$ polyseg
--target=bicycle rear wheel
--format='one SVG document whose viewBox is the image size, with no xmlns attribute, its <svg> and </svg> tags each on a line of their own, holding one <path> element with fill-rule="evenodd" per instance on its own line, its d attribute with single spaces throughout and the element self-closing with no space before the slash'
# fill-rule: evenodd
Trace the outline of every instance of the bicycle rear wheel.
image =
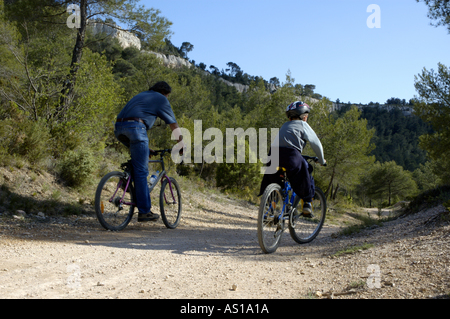
<svg viewBox="0 0 450 319">
<path fill-rule="evenodd" d="M 180 221 L 181 217 L 182 210 L 181 193 L 179 185 L 174 178 L 170 177 L 171 182 L 169 185 L 169 180 L 166 179 L 162 182 L 160 194 L 160 211 L 163 222 L 167 228 L 171 229 L 175 229 L 178 225 Z"/>
<path fill-rule="evenodd" d="M 316 238 L 320 231 L 324 223 L 326 217 L 326 213 L 327 209 L 325 197 L 323 193 L 320 189 L 316 187 L 315 194 L 312 204 L 312 215 L 309 217 L 305 217 L 301 215 L 297 217 L 291 217 L 289 225 L 289 229 L 291 237 L 299 244 L 304 244 L 308 243 L 312 241 Z M 291 223 L 293 220 L 293 224 Z"/>
<path fill-rule="evenodd" d="M 260 246 L 264 253 L 268 254 L 277 251 L 284 228 L 284 222 L 283 218 L 279 218 L 283 212 L 283 197 L 281 194 L 281 186 L 277 184 L 270 184 L 265 190 L 261 200 L 258 216 L 257 229 L 258 239 Z"/>
<path fill-rule="evenodd" d="M 131 181 L 125 194 L 124 190 L 127 182 L 125 173 L 121 172 L 111 172 L 104 176 L 97 187 L 95 198 L 95 209 L 97 217 L 100 223 L 105 229 L 113 231 L 119 231 L 124 229 L 130 222 L 133 216 L 134 208 L 134 189 Z"/>
</svg>

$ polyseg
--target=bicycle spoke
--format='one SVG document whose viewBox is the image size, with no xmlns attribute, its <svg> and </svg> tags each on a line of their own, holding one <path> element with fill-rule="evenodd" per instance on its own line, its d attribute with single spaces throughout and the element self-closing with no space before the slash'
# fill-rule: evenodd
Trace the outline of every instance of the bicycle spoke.
<svg viewBox="0 0 450 319">
<path fill-rule="evenodd" d="M 265 192 L 262 198 L 258 219 L 258 237 L 261 248 L 266 253 L 274 252 L 277 248 L 284 228 L 283 213 L 283 199 L 280 192 L 280 187 L 276 184 L 272 184 Z"/>
<path fill-rule="evenodd" d="M 180 221 L 182 208 L 181 203 L 181 194 L 179 186 L 175 179 L 170 178 L 170 183 L 167 179 L 162 183 L 160 195 L 160 210 L 163 221 L 166 227 L 170 229 L 173 229 L 177 227 Z"/>
<path fill-rule="evenodd" d="M 100 223 L 105 229 L 112 230 L 121 230 L 127 226 L 133 216 L 134 207 L 129 204 L 133 203 L 131 184 L 128 188 L 126 192 L 125 191 L 126 183 L 123 183 L 123 173 L 117 172 L 112 172 L 105 176 L 101 181 L 97 189 L 95 201 L 96 212 Z"/>
<path fill-rule="evenodd" d="M 98 186 L 95 197 L 95 210 L 99 221 L 104 228 L 110 230 L 122 230 L 130 223 L 136 205 L 135 200 L 134 184 L 129 180 L 132 170 L 131 160 L 121 165 L 123 172 L 112 172 L 103 177 Z M 181 194 L 179 186 L 175 180 L 171 178 L 170 183 L 166 176 L 166 180 L 160 184 L 158 183 L 151 188 L 151 193 L 161 185 L 160 194 L 160 205 L 152 205 L 152 212 L 161 215 L 165 225 L 169 228 L 174 228 L 178 225 L 181 215 Z M 165 173 L 164 156 L 171 153 L 171 149 L 164 149 L 166 150 L 153 151 L 152 155 L 160 154 L 160 160 L 149 160 L 149 163 L 157 163 L 161 164 L 162 170 Z M 166 175 L 162 172 L 161 176 Z"/>
<path fill-rule="evenodd" d="M 312 205 L 312 212 L 311 216 L 306 217 L 301 214 L 297 217 L 293 219 L 292 223 L 290 223 L 289 228 L 291 236 L 296 242 L 301 244 L 308 243 L 315 239 L 319 233 L 323 225 L 326 215 L 326 201 L 324 195 L 320 189 L 316 189 L 316 194 L 313 200 Z"/>
</svg>

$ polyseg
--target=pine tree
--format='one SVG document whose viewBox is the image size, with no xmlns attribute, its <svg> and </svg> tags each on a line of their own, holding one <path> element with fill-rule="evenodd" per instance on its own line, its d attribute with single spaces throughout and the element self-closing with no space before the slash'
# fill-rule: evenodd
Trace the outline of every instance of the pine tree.
<svg viewBox="0 0 450 319">
<path fill-rule="evenodd" d="M 369 156 L 374 146 L 371 142 L 375 130 L 367 128 L 367 121 L 360 118 L 361 113 L 355 106 L 346 112 L 343 117 L 336 119 L 329 115 L 329 105 L 325 99 L 320 103 L 313 106 L 313 110 L 308 121 L 321 140 L 328 165 L 325 169 L 318 170 L 317 175 L 318 183 L 322 182 L 326 188 L 326 196 L 332 196 L 331 191 L 343 187 L 349 190 L 353 188 L 359 181 L 359 177 L 374 160 L 373 156 Z"/>
<path fill-rule="evenodd" d="M 440 63 L 439 62 L 438 71 L 424 69 L 421 74 L 417 75 L 415 81 L 415 86 L 417 91 L 420 96 L 419 101 L 415 103 L 414 107 L 415 113 L 432 126 L 435 131 L 434 133 L 424 135 L 420 137 L 420 147 L 426 150 L 430 158 L 437 162 L 441 168 L 437 173 L 441 176 L 444 181 L 450 179 L 450 165 L 447 159 L 450 155 L 450 131 L 448 123 L 450 123 L 450 68 Z"/>
<path fill-rule="evenodd" d="M 380 164 L 378 161 L 368 173 L 369 178 L 365 181 L 367 188 L 367 192 L 371 198 L 380 200 L 387 199 L 388 207 L 393 204 L 392 199 L 396 196 L 405 198 L 409 196 L 414 195 L 417 191 L 417 185 L 412 177 L 412 173 L 405 170 L 393 161 Z"/>
</svg>

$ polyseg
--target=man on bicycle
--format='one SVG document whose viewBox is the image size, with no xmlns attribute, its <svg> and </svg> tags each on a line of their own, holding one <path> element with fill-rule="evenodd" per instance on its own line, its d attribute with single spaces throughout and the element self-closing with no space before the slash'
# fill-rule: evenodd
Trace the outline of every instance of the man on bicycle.
<svg viewBox="0 0 450 319">
<path fill-rule="evenodd" d="M 289 119 L 281 128 L 271 147 L 271 153 L 278 152 L 279 156 L 279 166 L 286 169 L 287 176 L 295 193 L 304 201 L 303 212 L 295 212 L 307 217 L 311 215 L 312 211 L 311 203 L 315 192 L 314 180 L 311 175 L 313 169 L 303 157 L 301 154 L 308 141 L 309 141 L 313 150 L 318 158 L 318 162 L 324 166 L 325 162 L 322 144 L 314 131 L 307 122 L 311 109 L 309 105 L 301 101 L 296 101 L 287 107 L 286 114 Z M 280 183 L 278 174 L 266 174 L 262 180 L 260 196 L 267 186 L 272 183 Z"/>
<path fill-rule="evenodd" d="M 172 131 L 179 129 L 176 119 L 168 99 L 168 97 L 172 90 L 170 86 L 165 82 L 158 82 L 147 91 L 141 93 L 132 98 L 124 107 L 117 117 L 117 121 L 115 125 L 115 135 L 117 139 L 130 149 L 131 157 L 131 161 L 133 168 L 133 178 L 135 186 L 136 199 L 136 205 L 139 211 L 138 218 L 138 222 L 156 221 L 160 216 L 151 212 L 151 203 L 147 179 L 149 174 L 148 167 L 148 161 L 150 153 L 147 132 L 154 124 L 157 117 L 161 118 L 165 123 L 169 125 Z M 180 134 L 178 142 L 181 143 L 182 137 Z"/>
</svg>

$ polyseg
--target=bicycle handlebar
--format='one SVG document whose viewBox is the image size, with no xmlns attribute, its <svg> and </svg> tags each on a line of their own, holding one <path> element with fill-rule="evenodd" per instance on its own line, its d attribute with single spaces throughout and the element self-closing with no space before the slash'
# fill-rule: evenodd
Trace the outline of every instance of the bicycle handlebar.
<svg viewBox="0 0 450 319">
<path fill-rule="evenodd" d="M 169 153 L 173 150 L 169 149 L 159 150 L 151 150 L 150 148 L 149 152 L 150 151 L 149 155 L 151 156 L 155 156 L 156 155 L 161 154 L 162 157 L 163 155 L 164 157 L 165 153 Z"/>
<path fill-rule="evenodd" d="M 314 161 L 316 164 L 319 160 L 319 158 L 317 157 L 313 157 L 305 155 L 301 155 L 303 156 L 305 160 L 309 161 L 310 160 Z M 327 166 L 327 163 L 326 163 L 324 164 L 323 165 L 323 166 Z"/>
<path fill-rule="evenodd" d="M 159 162 L 163 161 L 163 157 L 167 154 L 171 154 L 173 150 L 172 149 L 156 150 L 149 149 L 149 158 L 153 157 L 151 156 L 155 156 L 159 154 L 160 154 L 160 160 L 158 161 L 152 161 L 155 162 Z M 183 163 L 183 159 L 184 160 L 182 157 L 181 163 Z M 150 162 L 152 162 L 151 160 Z"/>
</svg>

